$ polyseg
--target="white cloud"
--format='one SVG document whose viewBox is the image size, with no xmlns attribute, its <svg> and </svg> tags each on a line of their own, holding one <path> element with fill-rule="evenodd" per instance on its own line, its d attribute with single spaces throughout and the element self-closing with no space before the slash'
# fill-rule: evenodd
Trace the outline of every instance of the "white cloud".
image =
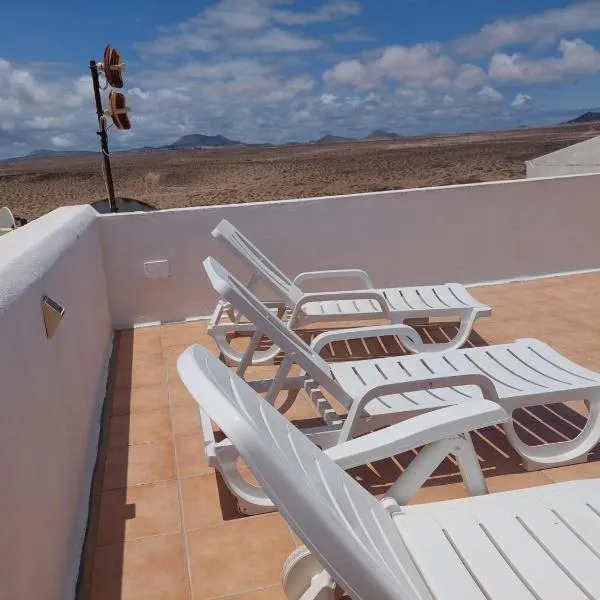
<svg viewBox="0 0 600 600">
<path fill-rule="evenodd" d="M 346 23 L 360 12 L 360 4 L 352 0 L 316 0 L 310 4 L 294 0 L 213 0 L 206 9 L 186 21 L 158 30 L 155 40 L 141 45 L 145 53 L 143 63 L 131 55 L 125 90 L 132 113 L 133 130 L 126 132 L 111 130 L 111 149 L 166 144 L 187 133 L 221 134 L 248 142 L 277 142 L 312 139 L 329 132 L 341 135 L 363 135 L 372 129 L 390 129 L 404 134 L 491 128 L 513 125 L 517 110 L 532 103 L 529 95 L 502 88 L 502 82 L 552 81 L 573 74 L 600 72 L 599 52 L 581 39 L 561 40 L 559 56 L 542 58 L 497 52 L 491 59 L 488 72 L 476 64 L 461 61 L 439 42 L 425 42 L 411 46 L 395 45 L 340 58 L 328 46 L 339 41 L 358 41 L 366 34 Z M 97 148 L 96 125 L 89 75 L 65 76 L 68 67 L 48 67 L 37 63 L 16 65 L 0 58 L 0 155 L 25 152 L 37 148 Z M 316 50 L 322 50 L 319 59 L 332 61 L 318 82 L 314 77 Z M 327 34 L 317 35 L 311 24 L 331 22 Z M 527 85 L 521 89 L 535 95 Z"/>
<path fill-rule="evenodd" d="M 494 88 L 486 84 L 477 94 L 478 97 L 486 101 L 495 102 L 499 102 L 503 99 L 504 95 Z"/>
<path fill-rule="evenodd" d="M 470 64 L 459 65 L 449 56 L 443 53 L 441 44 L 432 42 L 410 46 L 389 46 L 380 51 L 376 57 L 365 60 L 351 59 L 340 62 L 324 73 L 324 81 L 331 85 L 351 85 L 367 89 L 375 86 L 384 81 L 394 81 L 410 86 L 418 86 L 437 89 L 448 89 L 453 85 L 460 90 L 472 89 L 482 84 L 487 77 L 485 73 L 480 67 Z"/>
<path fill-rule="evenodd" d="M 358 1 L 352 0 L 331 0 L 311 12 L 299 12 L 280 10 L 274 12 L 274 19 L 286 25 L 302 25 L 326 22 L 349 16 L 358 16 L 361 12 L 361 5 Z"/>
<path fill-rule="evenodd" d="M 516 108 L 521 108 L 528 105 L 532 102 L 532 97 L 526 94 L 520 93 L 519 92 L 512 103 L 512 106 Z"/>
<path fill-rule="evenodd" d="M 334 105 L 338 103 L 338 97 L 334 95 L 330 94 L 322 94 L 320 98 L 321 102 L 324 104 L 330 105 Z"/>
<path fill-rule="evenodd" d="M 24 122 L 31 118 L 30 123 L 47 123 L 48 116 L 60 112 L 67 114 L 68 110 L 77 108 L 93 100 L 90 79 L 85 86 L 81 78 L 69 80 L 58 80 L 44 81 L 36 77 L 31 70 L 24 67 L 17 67 L 7 60 L 0 58 L 0 121 L 14 121 Z"/>
<path fill-rule="evenodd" d="M 594 73 L 600 72 L 600 52 L 581 39 L 569 40 L 562 39 L 560 43 L 560 50 L 562 57 L 556 58 L 532 59 L 517 53 L 511 55 L 504 53 L 496 53 L 491 59 L 489 69 L 489 75 L 492 79 L 500 81 L 521 81 L 531 83 L 559 81 L 567 76 Z"/>
<path fill-rule="evenodd" d="M 485 71 L 478 66 L 471 64 L 463 64 L 458 71 L 454 83 L 455 87 L 460 90 L 470 90 L 482 84 L 487 78 Z"/>
<path fill-rule="evenodd" d="M 374 82 L 370 77 L 367 67 L 357 59 L 353 59 L 340 62 L 331 69 L 325 72 L 323 77 L 325 82 L 333 84 L 346 85 L 354 85 L 360 87 L 371 87 Z"/>
<path fill-rule="evenodd" d="M 51 137 L 50 140 L 52 144 L 55 148 L 63 149 L 67 148 L 72 147 L 74 141 L 72 136 L 68 134 L 61 135 L 56 135 Z"/>
<path fill-rule="evenodd" d="M 549 44 L 554 42 L 560 37 L 566 34 L 600 30 L 600 2 L 596 0 L 589 0 L 571 4 L 563 8 L 548 10 L 542 13 L 536 14 L 521 18 L 501 20 L 485 25 L 478 33 L 463 38 L 457 42 L 457 50 L 461 53 L 469 55 L 484 55 L 513 44 L 532 43 L 539 45 Z"/>
<path fill-rule="evenodd" d="M 360 3 L 354 0 L 330 0 L 310 11 L 291 10 L 280 6 L 292 7 L 296 0 L 220 0 L 188 20 L 166 28 L 162 28 L 161 32 L 154 40 L 138 44 L 138 48 L 146 54 L 160 56 L 171 55 L 190 51 L 206 53 L 220 51 L 226 54 L 238 52 L 296 52 L 312 50 L 323 46 L 323 41 L 317 38 L 309 37 L 286 28 L 338 20 L 346 17 L 359 15 L 361 8 Z"/>
<path fill-rule="evenodd" d="M 301 35 L 278 28 L 271 28 L 265 32 L 256 39 L 251 41 L 247 46 L 255 51 L 276 53 L 279 52 L 295 52 L 311 50 L 319 48 L 323 46 L 323 42 L 320 40 Z M 246 44 L 236 43 L 235 47 L 243 48 Z"/>
</svg>

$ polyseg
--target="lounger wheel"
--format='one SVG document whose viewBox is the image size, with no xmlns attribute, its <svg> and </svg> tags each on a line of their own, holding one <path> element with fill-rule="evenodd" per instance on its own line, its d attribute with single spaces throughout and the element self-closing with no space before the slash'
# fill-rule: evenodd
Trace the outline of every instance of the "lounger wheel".
<svg viewBox="0 0 600 600">
<path fill-rule="evenodd" d="M 292 552 L 285 561 L 282 573 L 282 584 L 287 600 L 333 600 L 335 586 L 329 575 L 325 573 L 322 566 L 305 546 L 301 546 Z"/>
</svg>

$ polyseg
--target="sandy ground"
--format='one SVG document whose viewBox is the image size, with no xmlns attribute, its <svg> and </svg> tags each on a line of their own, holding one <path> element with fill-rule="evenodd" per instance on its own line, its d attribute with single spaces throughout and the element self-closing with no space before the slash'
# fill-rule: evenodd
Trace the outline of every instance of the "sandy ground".
<svg viewBox="0 0 600 600">
<path fill-rule="evenodd" d="M 437 137 L 414 137 L 391 141 L 356 142 L 326 145 L 309 144 L 276 148 L 258 148 L 114 153 L 112 159 L 117 196 L 139 199 L 161 208 L 262 201 L 291 198 L 330 195 L 521 178 L 525 176 L 525 161 L 597 135 L 599 124 L 583 125 Z M 106 197 L 100 156 L 88 155 L 0 162 L 0 206 L 8 205 L 16 215 L 31 220 L 62 205 L 89 203 Z"/>
</svg>

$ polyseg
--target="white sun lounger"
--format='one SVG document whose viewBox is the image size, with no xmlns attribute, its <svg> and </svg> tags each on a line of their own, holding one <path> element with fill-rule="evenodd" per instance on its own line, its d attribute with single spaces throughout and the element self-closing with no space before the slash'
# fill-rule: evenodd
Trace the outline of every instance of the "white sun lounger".
<svg viewBox="0 0 600 600">
<path fill-rule="evenodd" d="M 466 342 L 477 318 L 491 315 L 491 308 L 477 301 L 463 285 L 455 283 L 429 286 L 375 289 L 367 273 L 358 269 L 333 270 L 301 273 L 292 281 L 239 231 L 227 221 L 223 219 L 213 232 L 215 238 L 226 243 L 249 268 L 253 274 L 248 288 L 260 281 L 264 282 L 281 302 L 270 303 L 277 307 L 280 318 L 289 317 L 287 321 L 290 328 L 295 329 L 315 323 L 339 321 L 384 319 L 394 323 L 401 323 L 408 319 L 426 319 L 438 317 L 459 317 L 460 323 L 457 334 L 450 342 L 437 344 L 439 349 L 460 347 Z M 241 322 L 239 317 L 226 302 L 219 302 L 210 321 L 208 329 L 226 359 L 232 364 L 239 364 L 242 353 L 233 348 L 226 337 L 235 332 L 253 331 L 250 324 Z M 349 278 L 362 281 L 363 289 L 344 291 L 305 293 L 298 286 L 307 279 L 324 279 Z M 272 360 L 279 352 L 275 346 L 254 354 L 253 364 L 263 364 Z"/>
<path fill-rule="evenodd" d="M 2 207 L 0 210 L 0 236 L 4 234 L 8 233 L 12 231 L 16 228 L 16 223 L 11 211 L 8 207 Z"/>
<path fill-rule="evenodd" d="M 273 404 L 281 390 L 303 386 L 327 423 L 340 428 L 339 436 L 321 447 L 345 441 L 363 433 L 424 412 L 450 405 L 486 399 L 499 403 L 510 415 L 519 408 L 584 399 L 590 412 L 586 425 L 574 439 L 534 446 L 526 445 L 516 433 L 512 419 L 504 425 L 508 440 L 522 458 L 526 469 L 531 470 L 586 461 L 588 452 L 600 441 L 600 375 L 572 362 L 541 341 L 533 339 L 522 339 L 509 344 L 434 352 L 328 364 L 318 354 L 330 341 L 394 334 L 418 346 L 418 336 L 412 328 L 401 324 L 322 333 L 309 346 L 269 311 L 261 302 L 210 256 L 203 264 L 216 291 L 237 310 L 253 323 L 256 329 L 248 348 L 247 355 L 257 346 L 263 334 L 282 349 L 284 358 L 273 380 L 251 382 L 256 391 L 267 391 L 266 399 Z M 349 411 L 344 421 L 322 392 L 327 392 Z M 288 377 L 291 368 L 295 363 L 305 371 L 300 377 Z M 242 377 L 251 359 L 245 355 L 237 371 Z M 394 392 L 392 387 L 401 381 L 406 385 L 402 394 Z M 287 401 L 280 410 L 289 408 Z"/>
<path fill-rule="evenodd" d="M 343 443 L 336 446 L 336 461 L 345 468 L 366 464 L 424 446 L 418 456 L 398 479 L 390 492 L 398 502 L 407 503 L 439 465 L 449 454 L 455 457 L 466 485 L 473 496 L 488 492 L 468 431 L 505 422 L 508 418 L 507 413 L 493 402 L 483 400 L 448 407 L 427 413 L 363 436 L 360 446 L 353 446 L 352 454 L 345 454 Z M 249 483 L 241 476 L 237 466 L 238 452 L 229 439 L 216 443 L 211 418 L 219 425 L 224 419 L 236 419 L 235 411 L 242 411 L 249 420 L 257 417 L 247 411 L 243 404 L 248 385 L 207 349 L 200 345 L 193 345 L 180 356 L 177 366 L 180 377 L 199 406 L 208 464 L 219 471 L 227 485 L 238 500 L 238 510 L 244 514 L 256 514 L 274 510 L 274 505 L 262 489 Z M 303 434 L 320 445 L 327 436 L 339 435 L 339 429 L 325 426 L 303 429 Z M 394 388 L 400 393 L 406 384 L 397 383 Z M 223 394 L 228 398 L 225 404 L 222 399 Z"/>
<path fill-rule="evenodd" d="M 340 468 L 374 451 L 376 438 L 390 433 L 390 427 L 323 452 L 263 399 L 199 346 L 193 346 L 180 357 L 178 365 L 192 392 L 230 439 L 277 508 L 306 546 L 293 551 L 283 568 L 283 587 L 288 600 L 334 600 L 338 586 L 353 600 L 594 600 L 600 597 L 600 480 L 584 480 L 422 505 L 402 506 L 390 492 L 380 502 Z"/>
</svg>

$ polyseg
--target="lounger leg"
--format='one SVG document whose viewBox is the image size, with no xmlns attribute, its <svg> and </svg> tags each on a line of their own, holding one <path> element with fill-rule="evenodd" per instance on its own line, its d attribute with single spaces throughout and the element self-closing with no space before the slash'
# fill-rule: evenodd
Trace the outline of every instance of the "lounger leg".
<svg viewBox="0 0 600 600">
<path fill-rule="evenodd" d="M 225 362 L 228 366 L 238 366 L 244 358 L 245 352 L 239 351 L 234 348 L 227 339 L 227 333 L 219 331 L 211 334 L 224 358 Z M 268 364 L 272 363 L 280 351 L 279 347 L 273 345 L 267 350 L 254 352 L 251 358 L 251 364 L 255 366 L 260 365 Z"/>
<path fill-rule="evenodd" d="M 437 442 L 423 448 L 417 457 L 413 460 L 385 495 L 392 498 L 401 506 L 407 504 L 439 465 L 449 454 L 454 455 L 457 459 L 462 477 L 471 495 L 483 495 L 489 492 L 473 445 L 470 436 L 467 434 L 458 436 Z"/>
<path fill-rule="evenodd" d="M 245 515 L 253 515 L 262 514 L 275 511 L 275 507 L 270 499 L 261 487 L 251 485 L 244 479 L 239 471 L 237 461 L 239 454 L 233 445 L 224 445 L 216 448 L 215 457 L 217 464 L 217 468 L 231 492 L 236 496 L 238 505 L 238 513 Z"/>
<path fill-rule="evenodd" d="M 453 452 L 457 460 L 460 471 L 464 482 L 472 496 L 483 495 L 488 494 L 488 489 L 470 434 L 468 432 L 462 436 L 461 442 L 454 447 Z"/>
<path fill-rule="evenodd" d="M 473 328 L 474 324 L 478 317 L 480 311 L 474 309 L 465 315 L 461 315 L 460 325 L 456 336 L 448 342 L 444 343 L 435 343 L 426 345 L 426 350 L 433 352 L 443 351 L 453 349 L 461 348 L 468 340 Z M 420 349 L 412 345 L 410 342 L 403 339 L 402 342 L 411 353 L 417 353 L 421 351 Z"/>
<path fill-rule="evenodd" d="M 336 585 L 334 581 L 305 546 L 301 546 L 290 554 L 283 566 L 282 579 L 282 586 L 287 600 L 335 600 Z"/>
<path fill-rule="evenodd" d="M 586 462 L 588 453 L 600 440 L 600 395 L 596 394 L 593 398 L 585 401 L 589 411 L 588 421 L 577 437 L 569 441 L 544 444 L 539 446 L 530 446 L 522 442 L 516 433 L 512 419 L 504 424 L 504 429 L 510 443 L 522 458 L 525 470 L 532 471 L 546 468 L 570 465 Z"/>
<path fill-rule="evenodd" d="M 301 600 L 335 600 L 335 583 L 327 572 L 324 571 L 313 578 L 307 591 L 301 596 Z"/>
<path fill-rule="evenodd" d="M 438 466 L 452 451 L 452 447 L 457 439 L 447 439 L 435 443 L 425 447 L 420 452 L 411 462 L 402 474 L 388 491 L 385 495 L 392 498 L 401 506 L 406 505 Z"/>
</svg>

